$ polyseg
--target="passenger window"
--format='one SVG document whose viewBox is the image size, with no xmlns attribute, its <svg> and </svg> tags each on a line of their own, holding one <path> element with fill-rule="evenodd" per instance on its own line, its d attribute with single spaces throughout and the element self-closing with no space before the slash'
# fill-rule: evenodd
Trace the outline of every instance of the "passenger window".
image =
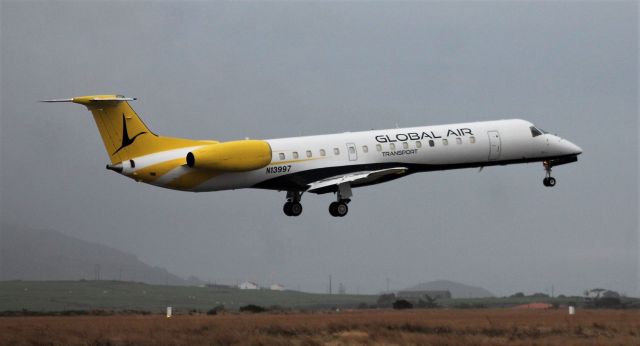
<svg viewBox="0 0 640 346">
<path fill-rule="evenodd" d="M 394 143 L 390 143 L 389 147 L 391 151 L 392 150 L 395 150 L 395 144 Z"/>
<path fill-rule="evenodd" d="M 362 151 L 365 153 L 369 152 L 368 151 L 368 146 L 364 145 L 363 147 L 362 145 Z"/>
<path fill-rule="evenodd" d="M 472 135 L 469 139 L 470 143 L 475 143 L 475 137 L 473 136 Z"/>
<path fill-rule="evenodd" d="M 435 142 L 433 140 L 429 140 L 429 145 L 430 147 L 434 147 L 435 146 Z"/>
<path fill-rule="evenodd" d="M 408 147 L 409 147 L 407 142 L 404 142 L 402 143 L 403 149 L 408 149 Z"/>
<path fill-rule="evenodd" d="M 334 148 L 333 151 L 334 151 L 334 155 L 339 155 L 340 153 L 339 148 Z"/>
<path fill-rule="evenodd" d="M 283 153 L 279 153 L 279 159 L 281 160 L 285 160 L 285 154 Z"/>
<path fill-rule="evenodd" d="M 415 143 L 416 147 L 416 148 L 420 148 L 422 147 L 422 143 L 419 141 L 418 141 Z"/>
<path fill-rule="evenodd" d="M 456 143 L 458 144 L 462 144 L 462 139 L 458 137 L 457 139 L 456 137 Z"/>
<path fill-rule="evenodd" d="M 376 150 L 379 152 L 382 151 L 382 147 L 381 144 L 377 144 L 376 146 Z"/>
<path fill-rule="evenodd" d="M 298 159 L 299 157 L 298 152 L 294 151 L 292 154 L 293 159 Z"/>
<path fill-rule="evenodd" d="M 309 150 L 307 150 L 306 153 L 307 158 L 311 158 L 312 156 L 312 152 Z"/>
<path fill-rule="evenodd" d="M 320 156 L 324 156 L 322 157 L 326 156 L 326 151 L 324 149 L 320 149 Z"/>
<path fill-rule="evenodd" d="M 443 144 L 444 145 L 448 145 L 448 139 L 444 139 L 442 140 Z"/>
</svg>

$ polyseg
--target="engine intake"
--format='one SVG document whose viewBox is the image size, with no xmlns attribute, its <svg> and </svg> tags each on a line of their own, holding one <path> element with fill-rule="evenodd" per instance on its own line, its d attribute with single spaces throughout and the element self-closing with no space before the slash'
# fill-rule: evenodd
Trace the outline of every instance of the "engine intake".
<svg viewBox="0 0 640 346">
<path fill-rule="evenodd" d="M 192 168 L 199 168 L 219 171 L 238 172 L 250 171 L 264 167 L 271 163 L 272 153 L 270 145 L 266 141 L 256 140 L 243 140 L 212 144 L 188 153 L 186 157 L 187 165 Z"/>
</svg>

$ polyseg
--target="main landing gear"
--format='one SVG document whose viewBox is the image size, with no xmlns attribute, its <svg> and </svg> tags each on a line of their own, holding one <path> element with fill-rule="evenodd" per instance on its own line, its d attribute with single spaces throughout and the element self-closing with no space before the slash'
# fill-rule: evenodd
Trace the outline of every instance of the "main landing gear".
<svg viewBox="0 0 640 346">
<path fill-rule="evenodd" d="M 288 216 L 299 216 L 303 210 L 302 206 L 300 202 L 302 193 L 298 191 L 287 191 L 287 201 L 283 207 L 284 214 Z"/>
<path fill-rule="evenodd" d="M 337 196 L 337 200 L 331 203 L 329 207 L 330 215 L 337 217 L 343 217 L 347 214 L 349 209 L 347 205 L 351 200 L 352 194 L 351 187 L 349 183 L 338 184 Z M 284 214 L 288 216 L 297 216 L 301 215 L 303 209 L 301 203 L 300 204 L 302 192 L 298 191 L 287 191 L 286 200 L 287 200 L 283 207 Z"/>
<path fill-rule="evenodd" d="M 548 161 L 543 161 L 543 165 L 546 172 L 546 176 L 543 180 L 543 185 L 547 187 L 552 187 L 556 185 L 556 180 L 555 178 L 551 176 L 552 166 L 550 162 Z"/>
<path fill-rule="evenodd" d="M 342 184 L 338 185 L 337 197 L 337 201 L 331 203 L 329 207 L 329 212 L 331 216 L 338 217 L 343 217 L 347 214 L 349 209 L 347 204 L 350 202 L 350 198 L 352 195 L 351 186 L 347 182 Z"/>
</svg>

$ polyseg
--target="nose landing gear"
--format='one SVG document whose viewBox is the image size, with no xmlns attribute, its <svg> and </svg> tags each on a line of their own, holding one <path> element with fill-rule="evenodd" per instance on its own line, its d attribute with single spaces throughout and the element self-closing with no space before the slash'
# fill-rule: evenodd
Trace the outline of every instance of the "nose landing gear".
<svg viewBox="0 0 640 346">
<path fill-rule="evenodd" d="M 543 180 L 543 185 L 547 187 L 552 187 L 556 185 L 556 180 L 555 178 L 551 176 L 552 166 L 550 162 L 548 161 L 543 161 L 543 165 L 546 172 L 546 176 Z"/>
<path fill-rule="evenodd" d="M 287 202 L 284 204 L 283 209 L 284 214 L 288 216 L 299 216 L 303 210 L 302 206 L 300 202 L 302 193 L 298 191 L 287 191 Z"/>
</svg>

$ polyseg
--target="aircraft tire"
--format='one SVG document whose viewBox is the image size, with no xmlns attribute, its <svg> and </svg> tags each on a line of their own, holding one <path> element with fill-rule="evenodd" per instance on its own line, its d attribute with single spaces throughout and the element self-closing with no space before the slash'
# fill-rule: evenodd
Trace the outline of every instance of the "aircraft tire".
<svg viewBox="0 0 640 346">
<path fill-rule="evenodd" d="M 283 211 L 285 215 L 289 216 L 293 216 L 292 211 L 292 202 L 286 202 L 283 207 Z"/>
<path fill-rule="evenodd" d="M 548 182 L 548 178 L 546 176 L 543 180 L 543 185 L 548 187 L 549 186 Z"/>
<path fill-rule="evenodd" d="M 552 177 L 549 177 L 547 181 L 547 186 L 552 187 L 556 185 L 556 179 Z"/>
<path fill-rule="evenodd" d="M 337 212 L 336 208 L 337 209 L 338 202 L 332 202 L 329 206 L 329 211 L 330 215 L 336 217 L 338 216 Z"/>
<path fill-rule="evenodd" d="M 291 203 L 290 201 L 291 205 L 289 209 L 290 212 L 289 216 L 298 216 L 302 213 L 303 209 L 301 203 L 295 202 Z"/>
</svg>

